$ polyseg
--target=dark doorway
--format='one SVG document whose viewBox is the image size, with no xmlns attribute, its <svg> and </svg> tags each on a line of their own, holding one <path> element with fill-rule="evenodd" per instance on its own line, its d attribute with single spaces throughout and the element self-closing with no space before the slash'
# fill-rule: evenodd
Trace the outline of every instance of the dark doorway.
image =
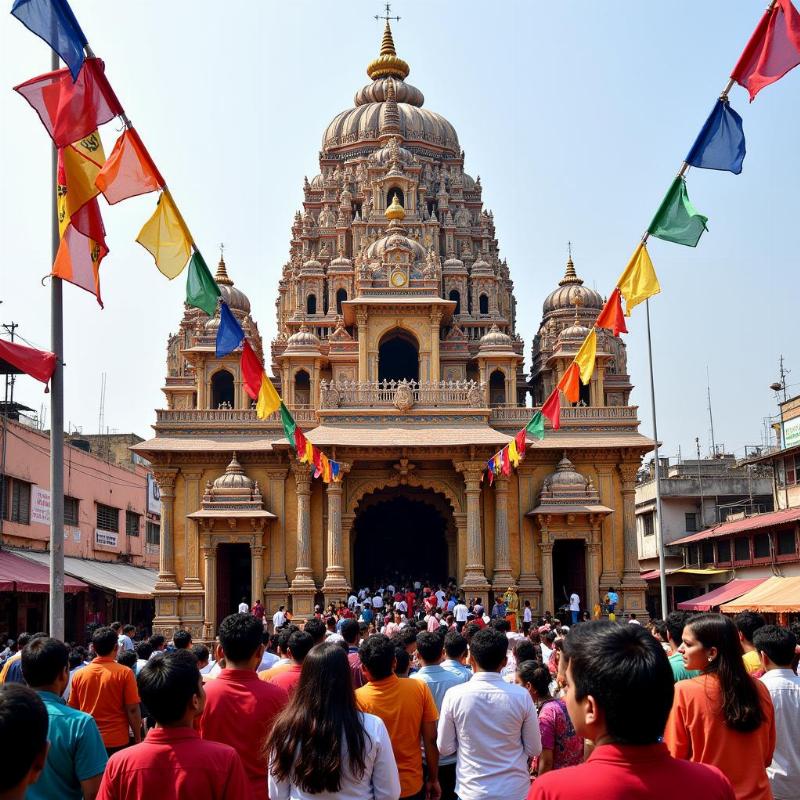
<svg viewBox="0 0 800 800">
<path fill-rule="evenodd" d="M 307 296 L 307 314 L 311 315 L 315 315 L 317 312 L 317 302 L 316 297 L 313 293 Z"/>
<path fill-rule="evenodd" d="M 460 315 L 461 311 L 460 302 L 460 293 L 454 289 L 449 292 L 449 301 L 455 301 L 456 305 L 453 312 L 454 316 Z"/>
<path fill-rule="evenodd" d="M 353 577 L 355 586 L 375 588 L 387 581 L 398 582 L 426 580 L 435 584 L 446 583 L 448 576 L 448 551 L 446 535 L 447 521 L 437 508 L 416 498 L 402 495 L 390 496 L 385 500 L 379 500 L 359 513 L 354 524 Z"/>
<path fill-rule="evenodd" d="M 489 383 L 490 406 L 494 407 L 499 406 L 503 406 L 506 404 L 505 385 L 505 376 L 500 370 L 496 370 L 491 373 Z"/>
<path fill-rule="evenodd" d="M 379 380 L 419 380 L 419 360 L 416 342 L 411 335 L 401 331 L 392 331 L 381 343 L 379 349 Z"/>
<path fill-rule="evenodd" d="M 223 404 L 232 408 L 234 407 L 234 382 L 233 375 L 226 370 L 221 370 L 213 375 L 211 382 L 211 393 L 212 397 L 211 404 L 211 409 L 219 409 Z"/>
<path fill-rule="evenodd" d="M 585 555 L 585 541 L 580 540 L 558 540 L 554 543 L 552 559 L 553 563 L 554 603 L 557 608 L 551 609 L 554 613 L 564 606 L 568 606 L 570 594 L 574 592 L 580 597 L 581 611 L 587 610 L 592 611 L 587 606 L 586 564 Z M 569 618 L 568 610 L 565 619 Z"/>
<path fill-rule="evenodd" d="M 347 291 L 341 287 L 336 293 L 336 302 L 337 314 L 342 315 L 342 306 L 343 302 L 347 301 Z"/>
<path fill-rule="evenodd" d="M 250 606 L 253 601 L 251 590 L 251 555 L 249 545 L 237 543 L 218 544 L 217 551 L 217 625 L 227 616 L 238 611 L 238 606 L 242 599 Z"/>
<path fill-rule="evenodd" d="M 296 406 L 309 406 L 311 401 L 311 387 L 309 374 L 304 370 L 299 370 L 295 376 L 295 384 L 294 401 Z"/>
<path fill-rule="evenodd" d="M 489 299 L 487 295 L 481 294 L 479 297 L 479 313 L 483 315 L 489 315 Z"/>
</svg>

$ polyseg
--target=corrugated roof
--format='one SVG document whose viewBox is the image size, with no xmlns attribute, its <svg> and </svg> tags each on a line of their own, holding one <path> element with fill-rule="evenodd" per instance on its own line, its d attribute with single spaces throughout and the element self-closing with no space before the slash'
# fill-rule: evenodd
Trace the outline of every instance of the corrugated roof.
<svg viewBox="0 0 800 800">
<path fill-rule="evenodd" d="M 683 545 L 705 540 L 789 523 L 800 520 L 800 508 L 791 508 L 778 511 L 761 514 L 730 522 L 723 523 L 707 530 L 701 531 L 668 543 L 672 545 Z"/>
<path fill-rule="evenodd" d="M 773 576 L 737 599 L 719 606 L 722 613 L 736 613 L 746 610 L 769 613 L 795 612 L 800 611 L 800 577 L 785 577 Z"/>
<path fill-rule="evenodd" d="M 138 452 L 201 452 L 205 451 L 224 452 L 268 452 L 272 450 L 272 446 L 276 439 L 270 439 L 263 437 L 250 437 L 224 436 L 200 438 L 188 437 L 157 437 L 135 445 L 131 449 Z"/>
<path fill-rule="evenodd" d="M 757 579 L 734 579 L 712 591 L 689 600 L 677 603 L 678 609 L 686 611 L 708 611 L 717 606 L 741 596 L 764 582 L 767 578 Z"/>
<path fill-rule="evenodd" d="M 402 446 L 432 447 L 473 445 L 488 445 L 500 447 L 511 441 L 511 437 L 484 425 L 442 426 L 435 425 L 379 426 L 371 427 L 366 425 L 340 426 L 321 425 L 306 433 L 306 438 L 317 446 L 379 446 L 383 447 Z"/>
<path fill-rule="evenodd" d="M 627 431 L 580 432 L 562 428 L 556 431 L 546 429 L 544 440 L 527 438 L 527 449 L 581 449 L 617 447 L 632 447 L 641 448 L 646 451 L 652 449 L 655 441 L 637 432 Z"/>
<path fill-rule="evenodd" d="M 43 561 L 24 558 L 22 553 L 12 552 L 4 549 L 0 554 L 0 591 L 8 591 L 46 593 L 50 592 L 49 579 L 49 553 L 41 553 L 44 557 Z M 65 577 L 64 584 L 64 592 L 71 593 L 86 591 L 89 587 L 85 583 L 72 577 Z"/>
</svg>

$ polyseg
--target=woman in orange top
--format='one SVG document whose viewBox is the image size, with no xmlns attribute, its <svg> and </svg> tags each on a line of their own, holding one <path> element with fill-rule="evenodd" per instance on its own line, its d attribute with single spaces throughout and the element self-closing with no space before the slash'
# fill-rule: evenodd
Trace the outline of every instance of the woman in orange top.
<svg viewBox="0 0 800 800">
<path fill-rule="evenodd" d="M 664 739 L 672 756 L 717 766 L 730 780 L 738 800 L 773 800 L 765 767 L 771 763 L 775 742 L 774 712 L 770 696 L 764 684 L 748 675 L 742 660 L 742 651 L 736 627 L 730 619 L 720 614 L 699 614 L 690 618 L 684 626 L 680 650 L 686 670 L 703 670 L 701 676 L 676 683 L 673 706 L 666 727 Z"/>
</svg>

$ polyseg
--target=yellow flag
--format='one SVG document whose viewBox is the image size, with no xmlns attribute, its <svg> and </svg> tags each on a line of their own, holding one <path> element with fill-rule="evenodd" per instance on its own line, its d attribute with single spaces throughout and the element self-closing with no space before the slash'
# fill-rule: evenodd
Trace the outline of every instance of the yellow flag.
<svg viewBox="0 0 800 800">
<path fill-rule="evenodd" d="M 660 286 L 651 260 L 645 245 L 640 243 L 631 258 L 617 285 L 626 301 L 626 316 L 630 316 L 632 308 L 652 296 L 660 292 Z"/>
<path fill-rule="evenodd" d="M 511 463 L 515 468 L 519 465 L 521 458 L 516 446 L 516 442 L 515 439 L 512 439 L 508 446 L 508 453 L 509 459 Z"/>
<path fill-rule="evenodd" d="M 191 246 L 189 236 L 183 225 L 179 214 L 168 193 L 161 192 L 155 212 L 142 228 L 136 240 L 149 251 L 154 258 L 158 268 L 168 279 L 174 279 L 183 271 L 190 256 Z"/>
<path fill-rule="evenodd" d="M 256 406 L 256 411 L 258 419 L 263 419 L 275 412 L 279 410 L 281 403 L 280 397 L 265 372 L 262 376 L 262 380 Z"/>
<path fill-rule="evenodd" d="M 97 196 L 99 190 L 95 185 L 95 179 L 106 161 L 101 139 L 96 131 L 79 141 L 61 149 L 58 174 L 57 201 L 60 237 L 63 236 L 72 216 L 76 214 L 88 201 Z"/>
<path fill-rule="evenodd" d="M 306 441 L 305 451 L 300 458 L 301 463 L 313 463 L 313 447 L 312 443 L 307 440 Z"/>
<path fill-rule="evenodd" d="M 580 377 L 583 384 L 586 385 L 590 382 L 594 369 L 597 345 L 597 340 L 596 331 L 594 327 L 584 341 L 574 359 L 580 370 Z"/>
</svg>

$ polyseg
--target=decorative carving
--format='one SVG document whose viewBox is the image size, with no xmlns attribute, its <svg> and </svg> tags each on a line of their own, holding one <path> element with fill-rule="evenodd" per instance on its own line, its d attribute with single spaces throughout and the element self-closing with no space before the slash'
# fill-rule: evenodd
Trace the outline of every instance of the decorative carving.
<svg viewBox="0 0 800 800">
<path fill-rule="evenodd" d="M 408 411 L 414 404 L 414 399 L 411 388 L 408 382 L 404 379 L 398 385 L 394 395 L 393 404 L 399 411 L 404 412 Z"/>
</svg>

